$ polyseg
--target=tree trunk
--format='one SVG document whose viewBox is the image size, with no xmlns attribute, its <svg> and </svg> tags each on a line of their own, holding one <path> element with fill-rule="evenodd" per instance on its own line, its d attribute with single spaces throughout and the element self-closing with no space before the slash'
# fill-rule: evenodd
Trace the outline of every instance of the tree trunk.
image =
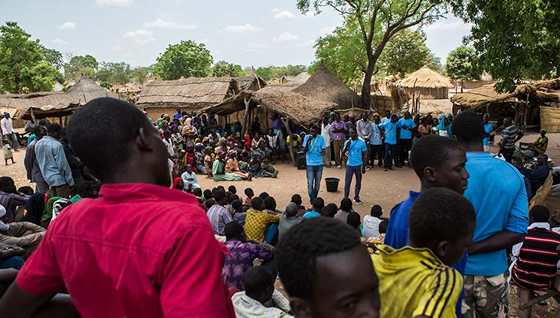
<svg viewBox="0 0 560 318">
<path fill-rule="evenodd" d="M 362 88 L 362 93 L 361 97 L 362 105 L 361 105 L 363 109 L 368 109 L 369 111 L 371 104 L 371 81 L 374 71 L 374 70 L 373 66 L 372 67 L 368 67 L 368 68 L 365 73 L 365 76 Z M 371 62 L 370 61 L 370 65 L 373 65 Z"/>
<path fill-rule="evenodd" d="M 464 84 L 464 80 L 462 78 L 461 83 L 461 93 L 463 93 Z"/>
</svg>

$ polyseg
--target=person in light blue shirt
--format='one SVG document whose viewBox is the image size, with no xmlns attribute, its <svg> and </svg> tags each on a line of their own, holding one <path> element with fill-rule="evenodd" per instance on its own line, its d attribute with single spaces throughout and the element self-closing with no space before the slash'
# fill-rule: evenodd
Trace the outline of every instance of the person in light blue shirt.
<svg viewBox="0 0 560 318">
<path fill-rule="evenodd" d="M 310 134 L 305 136 L 303 143 L 303 148 L 306 155 L 306 169 L 308 192 L 311 204 L 312 204 L 318 195 L 322 176 L 323 165 L 322 156 L 325 152 L 326 147 L 324 137 L 319 134 L 320 131 L 318 126 L 314 125 L 310 130 Z"/>
<path fill-rule="evenodd" d="M 370 140 L 370 165 L 373 169 L 374 165 L 374 161 L 377 155 L 378 161 L 378 167 L 383 167 L 383 160 L 384 154 L 383 147 L 382 130 L 380 127 L 380 118 L 378 115 L 374 115 L 374 123 L 372 123 L 372 132 Z"/>
<path fill-rule="evenodd" d="M 71 193 L 70 187 L 74 186 L 74 182 L 70 166 L 65 155 L 63 146 L 60 141 L 62 129 L 60 125 L 54 123 L 47 126 L 47 133 L 49 134 L 36 143 L 35 148 L 35 153 L 40 170 L 45 180 L 49 186 L 49 194 L 52 196 L 59 196 L 63 198 L 69 198 Z"/>
<path fill-rule="evenodd" d="M 399 167 L 397 152 L 397 141 L 398 119 L 397 115 L 391 115 L 391 121 L 383 123 L 378 127 L 383 128 L 383 132 L 385 137 L 385 153 L 384 170 L 387 171 L 387 169 L 392 170 L 393 159 L 396 166 Z"/>
<path fill-rule="evenodd" d="M 482 119 L 476 114 L 472 112 L 463 112 L 456 117 L 451 126 L 452 135 L 462 143 L 467 153 L 467 171 L 470 175 L 468 188 L 464 195 L 474 206 L 477 217 L 472 246 L 468 250 L 468 256 L 465 271 L 465 307 L 469 308 L 466 314 L 469 317 L 507 317 L 508 293 L 507 272 L 508 266 L 506 250 L 516 244 L 522 242 L 527 231 L 528 223 L 528 212 L 527 195 L 522 176 L 515 167 L 484 152 L 483 141 L 485 134 Z M 483 297 L 486 302 L 479 302 Z"/>
<path fill-rule="evenodd" d="M 466 161 L 466 154 L 464 149 L 460 143 L 453 139 L 434 135 L 428 135 L 419 139 L 412 148 L 411 155 L 411 159 L 412 167 L 419 178 L 421 186 L 420 192 L 410 191 L 409 198 L 397 205 L 392 209 L 384 243 L 396 249 L 402 248 L 408 244 L 409 234 L 409 214 L 412 206 L 421 193 L 429 189 L 439 187 L 444 187 L 452 190 L 462 195 L 467 187 L 467 179 L 470 177 L 465 169 Z M 466 262 L 466 257 L 460 262 L 452 267 L 456 269 L 462 274 L 464 270 Z M 461 314 L 461 303 L 459 302 L 456 308 L 456 312 L 459 318 Z"/>
<path fill-rule="evenodd" d="M 484 136 L 483 143 L 483 147 L 485 152 L 489 152 L 489 144 L 490 134 L 493 130 L 493 126 L 488 122 L 488 114 L 485 114 L 483 118 L 484 124 L 485 138 Z"/>
<path fill-rule="evenodd" d="M 405 164 L 405 160 L 408 161 L 408 154 L 411 149 L 412 145 L 412 130 L 416 128 L 416 125 L 411 117 L 410 112 L 406 111 L 403 118 L 399 119 L 398 124 L 399 129 L 400 127 L 399 146 L 399 157 L 401 166 Z"/>
<path fill-rule="evenodd" d="M 321 216 L 320 212 L 325 206 L 323 198 L 317 197 L 314 201 L 312 205 L 312 210 L 308 212 L 306 212 L 303 216 L 304 219 L 307 219 Z"/>
<path fill-rule="evenodd" d="M 385 113 L 385 118 L 384 116 L 381 120 L 381 124 L 384 124 L 391 121 L 391 112 L 390 110 L 386 110 Z"/>
<path fill-rule="evenodd" d="M 349 198 L 350 187 L 354 173 L 356 176 L 356 180 L 354 200 L 355 204 L 361 204 L 362 202 L 359 197 L 361 186 L 362 174 L 366 173 L 365 163 L 367 160 L 367 145 L 363 140 L 358 138 L 357 132 L 355 128 L 351 128 L 349 134 L 351 139 L 346 141 L 344 147 L 343 152 L 348 158 L 346 166 L 344 197 Z"/>
</svg>

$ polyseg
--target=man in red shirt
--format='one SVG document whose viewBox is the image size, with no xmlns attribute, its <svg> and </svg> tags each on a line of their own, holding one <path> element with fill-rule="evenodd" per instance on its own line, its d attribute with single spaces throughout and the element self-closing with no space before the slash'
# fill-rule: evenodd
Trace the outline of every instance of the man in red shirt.
<svg viewBox="0 0 560 318">
<path fill-rule="evenodd" d="M 77 110 L 70 120 L 68 132 L 71 147 L 90 170 L 103 184 L 98 199 L 83 199 L 64 210 L 51 225 L 40 246 L 25 264 L 17 279 L 0 302 L 0 317 L 30 317 L 41 311 L 56 293 L 68 292 L 81 317 L 234 317 L 233 307 L 222 279 L 221 272 L 224 262 L 223 247 L 215 239 L 207 216 L 201 209 L 195 197 L 169 188 L 171 182 L 167 162 L 167 150 L 157 132 L 142 112 L 129 103 L 109 98 L 95 99 Z"/>
</svg>

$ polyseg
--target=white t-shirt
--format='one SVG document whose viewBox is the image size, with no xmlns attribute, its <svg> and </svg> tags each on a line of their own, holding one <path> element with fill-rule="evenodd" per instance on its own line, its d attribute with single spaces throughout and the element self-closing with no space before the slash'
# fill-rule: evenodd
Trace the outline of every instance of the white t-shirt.
<svg viewBox="0 0 560 318">
<path fill-rule="evenodd" d="M 0 122 L 1 123 L 2 133 L 2 134 L 6 135 L 7 134 L 11 134 L 15 131 L 13 131 L 12 119 L 10 118 L 3 118 Z"/>
<path fill-rule="evenodd" d="M 363 229 L 362 236 L 367 239 L 371 238 L 372 237 L 378 237 L 380 233 L 379 232 L 379 225 L 382 221 L 382 220 L 376 217 L 374 217 L 370 215 L 366 215 L 363 219 Z"/>
</svg>

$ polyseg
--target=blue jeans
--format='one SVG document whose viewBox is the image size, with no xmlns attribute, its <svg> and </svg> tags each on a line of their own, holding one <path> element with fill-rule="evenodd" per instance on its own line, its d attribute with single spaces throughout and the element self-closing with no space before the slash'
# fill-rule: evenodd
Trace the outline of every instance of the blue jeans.
<svg viewBox="0 0 560 318">
<path fill-rule="evenodd" d="M 311 166 L 307 165 L 306 168 L 307 182 L 308 188 L 308 192 L 310 199 L 312 205 L 314 201 L 317 197 L 319 192 L 320 182 L 322 177 L 323 165 L 315 166 Z"/>
<path fill-rule="evenodd" d="M 21 257 L 17 256 L 13 256 L 4 260 L 0 260 L 0 269 L 6 269 L 13 268 L 19 270 L 23 267 L 24 263 L 23 259 Z"/>
<path fill-rule="evenodd" d="M 353 176 L 355 173 L 356 177 L 355 194 L 354 199 L 357 200 L 359 199 L 359 195 L 361 187 L 362 175 L 362 165 L 358 166 L 346 166 L 345 183 L 344 193 L 344 197 L 347 198 L 349 197 L 350 188 Z"/>
<path fill-rule="evenodd" d="M 384 167 L 387 168 L 392 168 L 393 159 L 395 161 L 395 165 L 398 165 L 397 145 L 395 144 L 391 144 L 385 143 L 385 163 Z"/>
</svg>

